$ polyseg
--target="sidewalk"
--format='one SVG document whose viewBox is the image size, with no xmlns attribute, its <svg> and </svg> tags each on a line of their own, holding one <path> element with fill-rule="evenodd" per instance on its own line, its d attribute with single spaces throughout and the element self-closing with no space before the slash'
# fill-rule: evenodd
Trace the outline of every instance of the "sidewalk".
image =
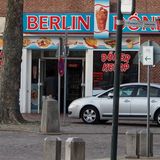
<svg viewBox="0 0 160 160">
<path fill-rule="evenodd" d="M 160 157 L 145 157 L 141 158 L 137 158 L 139 159 L 133 158 L 117 158 L 117 160 L 160 160 Z M 110 160 L 110 158 L 105 158 L 107 159 L 92 159 L 95 160 Z"/>
<path fill-rule="evenodd" d="M 69 119 L 66 116 L 65 123 L 61 115 L 61 131 L 59 135 L 54 134 L 50 134 L 46 135 L 40 133 L 40 126 L 41 114 L 22 114 L 25 119 L 31 122 L 27 124 L 13 125 L 0 125 L 0 159 L 7 160 L 28 160 L 28 159 L 33 160 L 43 160 L 43 146 L 42 144 L 45 137 L 50 136 L 54 136 L 59 137 L 63 140 L 62 155 L 62 160 L 64 156 L 64 143 L 67 138 L 72 137 L 79 137 L 83 139 L 86 143 L 86 160 L 110 160 L 110 158 L 103 158 L 110 156 L 111 139 L 112 127 L 111 123 L 107 124 L 99 125 L 88 125 L 84 124 L 81 120 Z M 121 124 L 119 128 L 119 133 L 118 138 L 119 136 L 118 145 L 117 160 L 160 160 L 160 141 L 159 136 L 160 128 L 153 126 L 154 132 L 156 133 L 154 141 L 154 157 L 148 157 L 150 158 L 142 157 L 138 159 L 125 158 L 125 134 L 126 130 L 131 129 L 140 129 L 145 128 L 145 125 L 125 125 Z M 19 154 L 15 154 L 15 152 L 19 152 Z M 7 159 L 7 158 L 6 156 L 11 157 Z M 23 159 L 18 157 L 22 157 L 23 155 Z"/>
</svg>

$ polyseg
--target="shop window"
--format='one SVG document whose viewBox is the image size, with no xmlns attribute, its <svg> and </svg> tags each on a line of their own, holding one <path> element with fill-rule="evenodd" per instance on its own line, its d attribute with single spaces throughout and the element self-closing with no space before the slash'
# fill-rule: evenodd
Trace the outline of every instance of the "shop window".
<svg viewBox="0 0 160 160">
<path fill-rule="evenodd" d="M 44 57 L 57 57 L 58 56 L 58 52 L 55 50 L 51 51 L 49 50 L 45 50 L 43 54 Z"/>
<path fill-rule="evenodd" d="M 111 51 L 94 51 L 93 62 L 93 90 L 105 90 L 113 86 L 114 78 L 115 60 L 116 57 L 115 52 Z M 120 83 L 123 84 L 123 83 L 136 82 L 138 81 L 138 56 L 136 51 L 123 51 L 121 54 L 121 66 L 120 71 L 121 69 L 120 78 Z"/>
<path fill-rule="evenodd" d="M 85 57 L 85 55 L 86 51 L 81 51 L 75 50 L 77 51 L 69 51 L 69 53 L 68 57 L 77 57 L 81 58 Z"/>
</svg>

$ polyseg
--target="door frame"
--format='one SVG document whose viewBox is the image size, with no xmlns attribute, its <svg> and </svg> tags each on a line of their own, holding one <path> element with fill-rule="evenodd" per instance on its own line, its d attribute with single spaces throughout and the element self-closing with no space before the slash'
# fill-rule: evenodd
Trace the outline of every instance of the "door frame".
<svg viewBox="0 0 160 160">
<path fill-rule="evenodd" d="M 43 88 L 43 82 L 41 81 L 42 77 L 40 76 L 42 76 L 41 69 L 42 71 L 41 65 L 42 67 L 41 62 L 45 62 L 46 64 L 46 60 L 57 60 L 58 62 L 58 58 L 56 57 L 41 57 L 43 58 L 39 58 L 38 69 L 38 113 L 40 113 L 40 110 L 42 106 L 43 98 L 41 93 L 43 92 L 41 91 Z M 82 74 L 81 76 L 82 78 L 81 81 L 82 79 L 81 83 L 82 91 L 81 96 L 84 97 L 85 95 L 85 56 L 84 58 L 74 57 L 68 57 L 65 59 L 70 60 L 81 60 L 82 66 Z M 59 78 L 60 77 L 58 73 L 58 78 L 59 79 L 60 79 L 59 81 L 58 79 L 58 95 L 61 94 L 60 91 L 61 93 L 60 89 L 61 91 L 61 83 L 60 83 L 61 79 L 62 78 Z M 58 100 L 59 106 L 60 108 L 60 97 L 58 96 Z M 46 73 L 45 69 L 46 71 L 46 67 L 42 72 L 43 72 L 44 75 L 44 70 Z"/>
</svg>

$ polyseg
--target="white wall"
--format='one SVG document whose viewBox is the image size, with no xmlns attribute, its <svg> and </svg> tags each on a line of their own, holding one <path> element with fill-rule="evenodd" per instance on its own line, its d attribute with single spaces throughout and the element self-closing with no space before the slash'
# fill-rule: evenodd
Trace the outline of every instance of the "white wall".
<svg viewBox="0 0 160 160">
<path fill-rule="evenodd" d="M 86 53 L 86 63 L 85 68 L 86 66 L 85 71 L 86 69 L 85 76 L 85 96 L 90 96 L 92 95 L 93 81 L 93 50 L 87 50 Z"/>
<path fill-rule="evenodd" d="M 31 61 L 32 63 L 31 58 L 32 60 L 31 50 L 23 49 L 22 57 L 21 70 L 21 79 L 20 96 L 20 109 L 21 113 L 31 113 Z"/>
<path fill-rule="evenodd" d="M 0 17 L 0 33 L 3 33 L 4 32 L 5 24 L 5 17 Z"/>
</svg>

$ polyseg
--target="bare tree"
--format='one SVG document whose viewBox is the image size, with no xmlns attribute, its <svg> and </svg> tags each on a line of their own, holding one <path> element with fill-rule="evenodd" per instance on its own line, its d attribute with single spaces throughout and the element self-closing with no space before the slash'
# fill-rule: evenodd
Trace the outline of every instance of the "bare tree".
<svg viewBox="0 0 160 160">
<path fill-rule="evenodd" d="M 4 55 L 4 65 L 1 67 L 0 72 L 0 122 L 3 123 L 14 123 L 23 122 L 24 120 L 20 112 L 19 97 L 20 82 L 21 62 L 22 53 L 23 39 L 23 20 L 22 22 L 23 14 L 23 6 L 24 0 L 8 0 L 7 12 L 5 28 L 3 37 L 4 43 L 3 49 Z"/>
</svg>

